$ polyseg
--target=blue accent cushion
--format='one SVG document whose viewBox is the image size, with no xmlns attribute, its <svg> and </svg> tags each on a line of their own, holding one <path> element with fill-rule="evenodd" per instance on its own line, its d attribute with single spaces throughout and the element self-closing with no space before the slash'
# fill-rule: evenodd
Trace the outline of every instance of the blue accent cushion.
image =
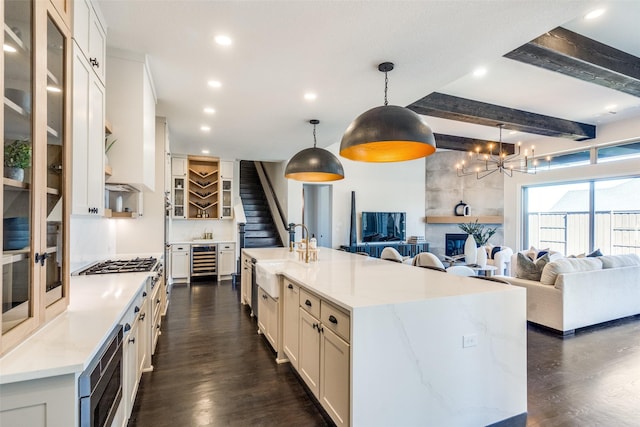
<svg viewBox="0 0 640 427">
<path fill-rule="evenodd" d="M 496 253 L 502 250 L 501 246 L 496 246 L 492 248 L 491 252 L 490 259 L 494 259 Z"/>
<path fill-rule="evenodd" d="M 586 257 L 594 257 L 603 256 L 603 255 L 600 250 L 601 249 L 597 249 L 591 253 L 586 255 Z"/>
</svg>

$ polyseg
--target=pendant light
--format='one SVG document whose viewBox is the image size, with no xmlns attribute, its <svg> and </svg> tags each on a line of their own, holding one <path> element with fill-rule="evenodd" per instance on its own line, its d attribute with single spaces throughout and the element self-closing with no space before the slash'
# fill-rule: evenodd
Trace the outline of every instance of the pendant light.
<svg viewBox="0 0 640 427">
<path fill-rule="evenodd" d="M 314 119 L 309 121 L 313 126 L 313 130 L 314 146 L 303 150 L 294 155 L 290 160 L 285 169 L 285 177 L 293 180 L 312 182 L 323 182 L 340 180 L 344 178 L 344 173 L 342 165 L 336 156 L 330 152 L 324 149 L 316 147 L 316 125 L 319 124 L 319 120 Z"/>
<path fill-rule="evenodd" d="M 370 109 L 359 116 L 350 124 L 343 136 L 340 148 L 340 155 L 352 160 L 371 162 L 391 162 L 411 160 L 432 155 L 436 150 L 435 138 L 431 129 L 418 114 L 404 107 L 389 105 L 387 100 L 388 82 L 387 73 L 394 69 L 394 63 L 385 62 L 378 65 L 378 70 L 385 73 L 384 105 Z"/>
</svg>

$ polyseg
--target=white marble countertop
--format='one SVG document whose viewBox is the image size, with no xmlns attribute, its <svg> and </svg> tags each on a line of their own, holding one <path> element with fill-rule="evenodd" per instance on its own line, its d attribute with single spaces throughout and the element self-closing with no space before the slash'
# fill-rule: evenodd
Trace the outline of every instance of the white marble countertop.
<svg viewBox="0 0 640 427">
<path fill-rule="evenodd" d="M 287 248 L 244 248 L 244 253 L 256 259 L 258 263 L 278 263 L 279 267 L 276 272 L 307 287 L 323 297 L 352 312 L 354 308 L 391 304 L 405 303 L 429 299 L 454 297 L 464 295 L 492 292 L 509 291 L 518 292 L 512 286 L 478 279 L 454 275 L 379 259 L 326 248 L 320 248 L 317 262 L 304 263 L 297 260 L 297 254 L 289 252 Z"/>
<path fill-rule="evenodd" d="M 66 311 L 51 321 L 17 347 L 0 358 L 0 384 L 4 384 L 46 377 L 82 372 L 88 365 L 106 337 L 120 321 L 132 300 L 145 284 L 145 280 L 151 273 L 125 273 L 118 274 L 83 276 L 72 276 L 70 282 L 70 303 Z"/>
</svg>

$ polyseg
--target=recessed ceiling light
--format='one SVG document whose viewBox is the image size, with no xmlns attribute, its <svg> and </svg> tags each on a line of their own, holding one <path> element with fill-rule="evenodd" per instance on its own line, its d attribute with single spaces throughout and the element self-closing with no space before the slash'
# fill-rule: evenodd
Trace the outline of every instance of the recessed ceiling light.
<svg viewBox="0 0 640 427">
<path fill-rule="evenodd" d="M 204 149 L 200 151 L 202 152 L 200 153 L 204 154 L 208 154 L 211 152 L 207 149 Z"/>
<path fill-rule="evenodd" d="M 487 74 L 487 69 L 484 67 L 477 67 L 473 72 L 473 76 L 476 77 L 481 77 Z"/>
<path fill-rule="evenodd" d="M 231 38 L 225 35 L 216 35 L 214 39 L 217 44 L 224 46 L 228 46 L 232 44 L 232 42 Z"/>
<path fill-rule="evenodd" d="M 514 130 L 509 132 L 510 135 L 514 135 L 518 133 L 519 132 Z"/>
<path fill-rule="evenodd" d="M 211 130 L 210 126 L 204 125 L 203 125 L 200 127 L 201 131 L 206 132 L 210 131 Z"/>
<path fill-rule="evenodd" d="M 18 51 L 12 46 L 5 44 L 3 44 L 3 52 L 14 53 Z"/>
<path fill-rule="evenodd" d="M 317 96 L 317 94 L 315 93 L 309 92 L 304 94 L 304 99 L 308 101 L 312 101 L 316 100 Z"/>
<path fill-rule="evenodd" d="M 210 107 L 206 107 L 203 109 L 204 113 L 209 114 L 213 114 L 215 113 L 215 109 L 214 109 Z"/>
<path fill-rule="evenodd" d="M 605 110 L 610 112 L 615 110 L 617 107 L 617 105 L 615 104 L 612 104 L 605 106 Z"/>
<path fill-rule="evenodd" d="M 605 10 L 606 9 L 596 9 L 586 14 L 584 18 L 588 20 L 594 19 L 604 14 Z"/>
<path fill-rule="evenodd" d="M 210 87 L 216 88 L 220 88 L 222 85 L 220 81 L 215 80 L 211 80 L 207 82 Z"/>
</svg>

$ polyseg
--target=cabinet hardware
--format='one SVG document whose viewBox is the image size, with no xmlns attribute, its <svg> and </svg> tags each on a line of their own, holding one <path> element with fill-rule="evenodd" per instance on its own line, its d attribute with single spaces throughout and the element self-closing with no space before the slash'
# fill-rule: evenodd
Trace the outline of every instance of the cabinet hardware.
<svg viewBox="0 0 640 427">
<path fill-rule="evenodd" d="M 288 289 L 293 289 L 293 285 L 291 284 L 289 284 L 288 287 Z"/>
<path fill-rule="evenodd" d="M 156 326 L 157 329 L 160 329 L 160 325 L 158 323 Z"/>
<path fill-rule="evenodd" d="M 90 58 L 89 63 L 94 67 L 99 68 L 99 63 L 97 59 L 98 58 Z"/>
<path fill-rule="evenodd" d="M 140 309 L 137 305 L 134 309 L 134 313 L 138 313 L 140 310 Z"/>
<path fill-rule="evenodd" d="M 159 298 L 156 300 L 156 304 L 159 304 L 161 301 Z"/>
<path fill-rule="evenodd" d="M 126 323 L 124 327 L 124 332 L 126 332 L 130 330 L 131 328 L 130 324 L 128 323 Z"/>
<path fill-rule="evenodd" d="M 145 321 L 144 320 L 146 316 L 146 313 L 142 313 L 139 318 L 141 321 Z"/>
<path fill-rule="evenodd" d="M 131 343 L 135 343 L 135 338 L 132 338 L 128 339 L 128 342 Z"/>
<path fill-rule="evenodd" d="M 266 294 L 264 294 L 262 295 L 263 299 L 265 299 L 266 301 L 267 297 Z"/>
<path fill-rule="evenodd" d="M 146 290 L 144 293 L 143 291 L 142 297 L 146 297 L 147 295 Z"/>
<path fill-rule="evenodd" d="M 336 317 L 335 317 L 332 315 L 329 316 L 329 321 L 332 323 L 337 325 L 338 321 L 337 321 Z"/>
<path fill-rule="evenodd" d="M 311 301 L 307 299 L 305 302 L 305 305 L 309 307 L 313 306 L 312 305 Z"/>
<path fill-rule="evenodd" d="M 313 330 L 314 329 L 318 328 L 318 324 L 317 323 L 313 323 L 312 326 Z"/>
<path fill-rule="evenodd" d="M 44 253 L 42 254 L 36 253 L 34 259 L 35 264 L 40 263 L 41 266 L 44 266 L 44 264 L 49 255 L 48 253 Z"/>
</svg>

